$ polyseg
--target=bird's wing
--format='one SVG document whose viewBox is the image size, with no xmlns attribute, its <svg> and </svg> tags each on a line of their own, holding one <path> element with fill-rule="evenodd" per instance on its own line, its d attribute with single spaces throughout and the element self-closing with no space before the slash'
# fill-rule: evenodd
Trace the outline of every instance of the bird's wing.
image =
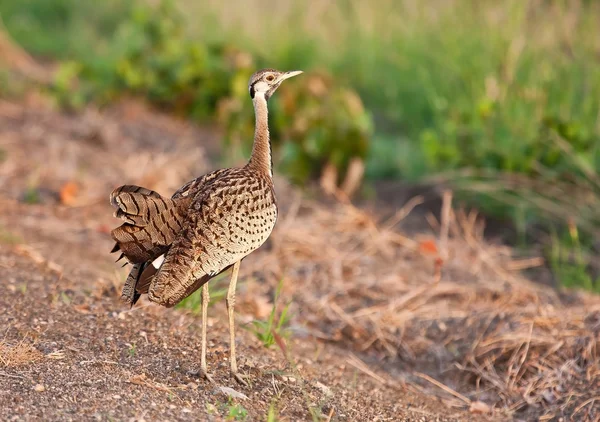
<svg viewBox="0 0 600 422">
<path fill-rule="evenodd" d="M 217 170 L 190 181 L 180 188 L 170 199 L 162 196 L 156 192 L 142 187 L 131 185 L 124 185 L 114 190 L 110 196 L 110 202 L 116 209 L 114 216 L 123 219 L 125 223 L 111 232 L 112 237 L 117 242 L 111 252 L 122 252 L 118 260 L 126 257 L 133 266 L 127 278 L 122 291 L 122 299 L 128 303 L 135 304 L 141 295 L 148 292 L 149 285 L 153 277 L 162 263 L 165 254 L 181 228 L 190 203 L 196 192 L 202 187 L 211 184 L 224 170 Z"/>
<path fill-rule="evenodd" d="M 191 198 L 181 198 L 177 200 L 166 198 L 153 191 L 133 185 L 126 185 L 115 189 L 111 194 L 110 198 L 111 204 L 117 208 L 114 215 L 126 222 L 111 232 L 111 236 L 116 242 L 112 252 L 121 251 L 131 264 L 143 263 L 156 258 L 170 245 L 182 227 L 182 223 Z"/>
<path fill-rule="evenodd" d="M 276 220 L 277 212 L 271 181 L 257 177 L 243 169 L 230 169 L 197 191 L 186 214 L 182 229 L 173 242 L 160 269 L 152 281 L 148 292 L 150 300 L 168 307 L 173 306 L 210 279 L 247 255 L 264 243 L 272 230 Z"/>
</svg>

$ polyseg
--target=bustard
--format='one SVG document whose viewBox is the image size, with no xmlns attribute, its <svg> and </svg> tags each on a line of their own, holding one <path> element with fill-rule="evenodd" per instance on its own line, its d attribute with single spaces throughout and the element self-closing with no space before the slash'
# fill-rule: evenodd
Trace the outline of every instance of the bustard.
<svg viewBox="0 0 600 422">
<path fill-rule="evenodd" d="M 190 181 L 169 198 L 164 197 L 154 191 L 133 185 L 120 186 L 110 194 L 110 203 L 117 208 L 114 214 L 126 222 L 112 231 L 111 236 L 116 242 L 112 252 L 120 252 L 133 266 L 123 287 L 122 298 L 133 306 L 142 294 L 147 294 L 151 301 L 171 308 L 202 286 L 202 299 L 201 374 L 211 381 L 206 362 L 207 309 L 209 302 L 208 280 L 233 266 L 226 302 L 228 311 L 230 338 L 230 367 L 232 376 L 242 384 L 247 384 L 238 372 L 235 348 L 234 306 L 236 286 L 241 260 L 264 243 L 272 232 L 277 218 L 277 207 L 272 177 L 273 173 L 268 124 L 268 100 L 284 80 L 302 73 L 301 71 L 282 72 L 272 69 L 262 69 L 251 76 L 249 83 L 249 92 L 253 101 L 256 122 L 254 141 L 251 156 L 247 164 L 239 168 L 220 169 Z"/>
</svg>

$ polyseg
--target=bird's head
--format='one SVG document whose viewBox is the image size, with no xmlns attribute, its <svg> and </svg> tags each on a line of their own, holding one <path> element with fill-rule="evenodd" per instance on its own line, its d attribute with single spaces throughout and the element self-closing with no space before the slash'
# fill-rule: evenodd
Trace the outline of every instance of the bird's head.
<svg viewBox="0 0 600 422">
<path fill-rule="evenodd" d="M 252 75 L 249 81 L 249 90 L 250 96 L 254 99 L 256 95 L 263 95 L 267 101 L 284 80 L 303 73 L 302 71 L 295 71 L 283 72 L 273 69 L 262 69 Z"/>
</svg>

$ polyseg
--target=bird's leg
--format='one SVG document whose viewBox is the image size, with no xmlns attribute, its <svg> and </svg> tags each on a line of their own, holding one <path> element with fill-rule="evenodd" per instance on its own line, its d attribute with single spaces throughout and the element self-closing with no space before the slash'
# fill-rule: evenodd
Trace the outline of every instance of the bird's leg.
<svg viewBox="0 0 600 422">
<path fill-rule="evenodd" d="M 247 385 L 247 382 L 242 378 L 238 372 L 237 365 L 235 347 L 235 327 L 234 314 L 235 296 L 237 280 L 241 261 L 239 261 L 234 264 L 226 300 L 229 320 L 230 340 L 230 363 L 231 373 L 234 378 L 243 385 Z"/>
<path fill-rule="evenodd" d="M 214 381 L 210 375 L 207 370 L 206 356 L 207 348 L 207 320 L 208 306 L 210 299 L 209 292 L 208 283 L 205 283 L 202 288 L 202 322 L 201 345 L 201 372 L 202 376 L 212 383 L 214 383 Z"/>
</svg>

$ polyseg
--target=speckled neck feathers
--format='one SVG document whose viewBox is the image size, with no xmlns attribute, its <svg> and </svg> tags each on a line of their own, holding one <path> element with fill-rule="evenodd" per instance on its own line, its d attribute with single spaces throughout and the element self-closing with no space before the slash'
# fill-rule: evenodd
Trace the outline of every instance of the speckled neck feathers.
<svg viewBox="0 0 600 422">
<path fill-rule="evenodd" d="M 248 163 L 248 167 L 264 175 L 273 176 L 273 170 L 271 148 L 268 123 L 268 110 L 267 101 L 263 93 L 257 93 L 253 99 L 255 114 L 255 134 L 251 157 Z"/>
</svg>

